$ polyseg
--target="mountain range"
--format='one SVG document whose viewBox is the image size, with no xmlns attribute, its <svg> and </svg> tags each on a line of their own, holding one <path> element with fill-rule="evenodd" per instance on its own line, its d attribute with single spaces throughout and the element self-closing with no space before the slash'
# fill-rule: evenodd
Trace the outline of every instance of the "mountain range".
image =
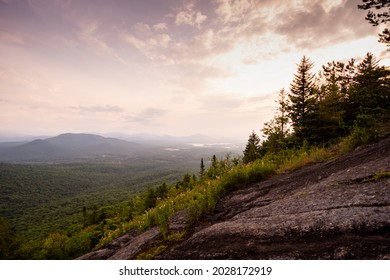
<svg viewBox="0 0 390 280">
<path fill-rule="evenodd" d="M 31 141 L 13 142 L 0 142 L 0 162 L 11 163 L 56 163 L 82 161 L 94 159 L 103 159 L 118 158 L 125 159 L 150 155 L 164 155 L 169 151 L 181 151 L 181 154 L 190 150 L 204 148 L 212 148 L 212 153 L 218 153 L 218 151 L 240 151 L 237 145 L 230 146 L 220 142 L 220 140 L 203 135 L 196 135 L 184 137 L 145 135 L 136 135 L 114 134 L 118 138 L 110 137 L 106 137 L 94 134 L 72 133 L 66 133 L 53 137 L 35 139 Z"/>
<path fill-rule="evenodd" d="M 147 148 L 147 146 L 137 143 L 91 134 L 77 134 L 68 133 L 45 139 L 38 139 L 25 143 L 3 143 L 0 147 L 0 162 L 48 162 L 52 161 L 59 162 L 74 160 L 91 159 L 89 158 L 120 156 L 128 157 L 133 156 L 138 152 Z"/>
</svg>

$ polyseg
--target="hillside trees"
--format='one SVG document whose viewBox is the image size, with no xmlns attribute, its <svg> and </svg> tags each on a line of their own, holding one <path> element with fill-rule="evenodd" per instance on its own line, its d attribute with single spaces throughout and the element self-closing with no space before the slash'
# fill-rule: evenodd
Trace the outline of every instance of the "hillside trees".
<svg viewBox="0 0 390 280">
<path fill-rule="evenodd" d="M 358 114 L 357 109 L 361 111 L 366 109 L 383 108 L 389 108 L 389 82 L 388 80 L 389 72 L 386 68 L 379 66 L 379 61 L 370 53 L 368 53 L 362 62 L 357 67 L 357 74 L 354 80 L 355 83 L 351 90 L 349 102 L 354 105 L 355 109 L 354 115 L 351 116 L 354 117 Z"/>
<path fill-rule="evenodd" d="M 383 66 L 379 66 L 379 62 L 372 54 L 368 53 L 363 61 L 357 67 L 357 73 L 354 80 L 354 85 L 351 87 L 348 105 L 347 117 L 350 123 L 353 121 L 353 131 L 354 137 L 358 139 L 362 144 L 381 138 L 390 132 L 390 71 Z"/>
<path fill-rule="evenodd" d="M 13 232 L 10 224 L 8 220 L 4 218 L 0 217 L 0 259 L 8 259 L 12 257 L 13 255 L 13 247 L 14 243 Z"/>
<path fill-rule="evenodd" d="M 383 137 L 390 129 L 390 70 L 383 66 L 379 66 L 379 62 L 372 53 L 367 53 L 363 60 L 357 64 L 354 58 L 344 62 L 332 61 L 323 66 L 321 72 L 316 76 L 311 73 L 313 65 L 306 56 L 302 57 L 290 86 L 290 93 L 286 96 L 284 89 L 280 92 L 277 100 L 278 106 L 277 112 L 273 119 L 265 123 L 262 129 L 265 139 L 259 146 L 255 146 L 260 140 L 254 141 L 255 137 L 251 133 L 244 155 L 244 161 L 253 161 L 254 155 L 261 156 L 267 153 L 277 153 L 282 150 L 293 147 L 301 147 L 306 144 L 313 145 L 326 145 L 340 138 L 352 133 L 361 145 L 376 138 Z M 292 128 L 292 132 L 286 130 L 289 124 Z"/>
</svg>

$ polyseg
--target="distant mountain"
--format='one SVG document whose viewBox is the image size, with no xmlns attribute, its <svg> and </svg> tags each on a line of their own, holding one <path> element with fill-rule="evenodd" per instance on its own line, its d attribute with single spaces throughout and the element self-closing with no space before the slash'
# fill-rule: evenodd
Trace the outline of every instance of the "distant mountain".
<svg viewBox="0 0 390 280">
<path fill-rule="evenodd" d="M 197 134 L 186 136 L 157 135 L 149 134 L 133 134 L 131 135 L 119 133 L 110 133 L 106 135 L 109 136 L 129 141 L 145 144 L 155 145 L 160 146 L 174 145 L 181 144 L 179 145 L 186 144 L 209 144 L 227 142 L 236 144 L 240 141 L 233 139 L 228 139 L 225 137 L 214 137 L 201 134 Z"/>
<path fill-rule="evenodd" d="M 59 162 L 81 160 L 103 157 L 130 157 L 148 148 L 147 146 L 140 144 L 112 138 L 108 138 L 92 134 L 78 134 L 66 133 L 51 138 L 34 140 L 29 143 L 0 145 L 0 162 Z"/>
</svg>

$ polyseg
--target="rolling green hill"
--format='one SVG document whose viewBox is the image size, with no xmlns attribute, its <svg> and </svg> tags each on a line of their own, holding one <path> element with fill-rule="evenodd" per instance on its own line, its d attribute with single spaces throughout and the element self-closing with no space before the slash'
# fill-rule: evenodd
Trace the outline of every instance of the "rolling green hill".
<svg viewBox="0 0 390 280">
<path fill-rule="evenodd" d="M 179 147 L 176 142 L 170 146 L 160 146 L 148 145 L 89 134 L 63 134 L 52 138 L 35 140 L 30 142 L 0 145 L 0 172 L 0 216 L 10 221 L 18 236 L 26 238 L 40 238 L 53 231 L 64 229 L 73 224 L 83 224 L 83 207 L 89 211 L 107 205 L 112 205 L 128 200 L 136 194 L 144 191 L 149 187 L 154 188 L 163 183 L 174 183 L 185 174 L 198 172 L 201 157 L 207 158 L 210 154 L 210 149 L 203 147 L 196 147 L 183 144 Z M 229 150 L 224 147 L 219 147 L 212 146 L 212 151 L 222 158 Z"/>
</svg>

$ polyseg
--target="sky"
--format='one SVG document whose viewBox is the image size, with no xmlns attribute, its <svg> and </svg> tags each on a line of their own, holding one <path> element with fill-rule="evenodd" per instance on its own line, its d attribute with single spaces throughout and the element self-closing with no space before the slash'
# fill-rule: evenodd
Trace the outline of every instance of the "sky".
<svg viewBox="0 0 390 280">
<path fill-rule="evenodd" d="M 278 0 L 80 0 L 0 0 L 0 135 L 55 135 L 66 132 L 83 133 L 165 134 L 180 136 L 196 134 L 214 135 L 246 139 L 253 130 L 260 134 L 263 123 L 270 120 L 275 113 L 277 95 L 282 88 L 288 89 L 301 58 L 305 54 L 314 64 L 314 73 L 319 71 L 324 64 L 331 61 L 361 60 L 368 51 L 381 60 L 381 65 L 390 65 L 390 57 L 386 51 L 386 46 L 377 42 L 379 29 L 370 25 L 365 19 L 366 11 L 357 9 L 358 0 L 300 0 L 296 1 Z"/>
</svg>

